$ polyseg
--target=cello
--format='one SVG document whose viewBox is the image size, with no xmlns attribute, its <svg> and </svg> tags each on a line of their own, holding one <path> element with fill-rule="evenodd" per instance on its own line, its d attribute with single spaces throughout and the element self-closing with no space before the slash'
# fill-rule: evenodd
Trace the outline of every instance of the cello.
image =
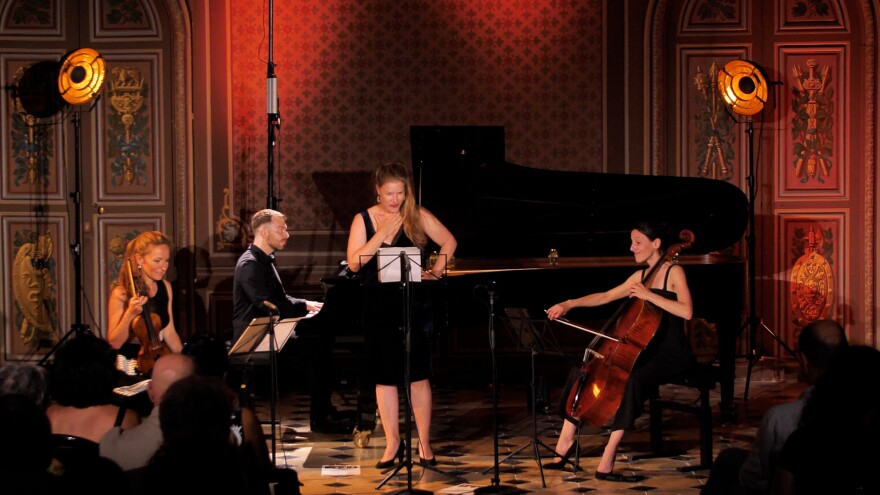
<svg viewBox="0 0 880 495">
<path fill-rule="evenodd" d="M 159 337 L 157 328 L 161 329 L 161 317 L 150 311 L 148 303 L 142 307 L 142 313 L 134 318 L 131 323 L 131 329 L 140 341 L 141 347 L 137 358 L 138 368 L 143 375 L 150 375 L 156 360 L 160 357 L 171 352 L 169 347 Z M 133 275 L 132 260 L 128 258 L 127 265 L 132 294 L 150 297 L 143 291 L 139 291 Z"/>
<path fill-rule="evenodd" d="M 599 332 L 580 328 L 596 335 L 585 351 L 579 375 L 567 392 L 564 412 L 566 418 L 579 428 L 585 421 L 599 427 L 607 423 L 616 413 L 620 405 L 629 376 L 640 354 L 648 345 L 657 331 L 662 320 L 663 311 L 652 303 L 636 297 L 628 297 Z M 670 246 L 659 260 L 641 279 L 643 286 L 650 288 L 659 267 L 669 261 L 675 264 L 681 251 L 690 247 L 694 240 L 693 232 L 683 229 L 678 236 L 683 242 Z M 557 321 L 572 326 L 578 326 L 558 317 Z"/>
</svg>

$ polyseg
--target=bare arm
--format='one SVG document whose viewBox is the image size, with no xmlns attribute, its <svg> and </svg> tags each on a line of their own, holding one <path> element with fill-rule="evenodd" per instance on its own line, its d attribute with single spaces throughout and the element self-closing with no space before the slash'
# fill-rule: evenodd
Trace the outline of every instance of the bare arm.
<svg viewBox="0 0 880 495">
<path fill-rule="evenodd" d="M 570 299 L 556 304 L 547 310 L 547 317 L 552 320 L 563 316 L 572 309 L 578 307 L 593 307 L 603 305 L 630 295 L 630 289 L 633 284 L 640 282 L 641 274 L 641 270 L 633 274 L 623 283 L 607 291 L 603 292 L 589 294 L 575 299 Z"/>
<path fill-rule="evenodd" d="M 138 296 L 129 298 L 127 291 L 120 286 L 116 286 L 111 292 L 108 303 L 108 323 L 107 340 L 113 348 L 118 349 L 130 339 L 130 330 L 131 324 L 134 318 L 142 313 L 142 307 L 147 301 L 146 296 Z"/>
<path fill-rule="evenodd" d="M 350 229 L 347 250 L 347 259 L 349 268 L 354 272 L 360 271 L 362 264 L 371 259 L 382 245 L 384 239 L 396 233 L 402 223 L 402 216 L 396 214 L 384 214 L 376 217 L 379 223 L 376 227 L 376 233 L 367 240 L 365 222 L 360 214 L 355 215 Z"/>
<path fill-rule="evenodd" d="M 691 296 L 683 268 L 677 265 L 669 265 L 668 289 L 677 294 L 677 300 L 668 299 L 647 289 L 640 281 L 632 285 L 629 290 L 631 295 L 650 302 L 656 306 L 674 315 L 687 320 L 691 319 L 693 312 L 692 300 Z"/>
<path fill-rule="evenodd" d="M 445 271 L 448 260 L 453 257 L 457 245 L 457 241 L 450 231 L 428 210 L 421 208 L 420 215 L 422 226 L 427 236 L 439 246 L 439 255 L 437 261 L 425 272 L 436 278 L 441 277 Z"/>
</svg>

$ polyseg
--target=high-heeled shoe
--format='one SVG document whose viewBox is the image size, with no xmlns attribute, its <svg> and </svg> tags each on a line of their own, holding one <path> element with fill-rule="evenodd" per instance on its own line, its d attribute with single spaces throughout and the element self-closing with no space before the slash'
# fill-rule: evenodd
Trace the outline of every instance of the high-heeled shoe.
<svg viewBox="0 0 880 495">
<path fill-rule="evenodd" d="M 558 461 L 555 461 L 543 464 L 543 469 L 554 470 L 563 470 L 570 457 L 576 452 L 577 446 L 577 441 L 570 446 L 570 447 L 565 454 L 555 454 L 562 460 Z"/>
<path fill-rule="evenodd" d="M 645 476 L 635 475 L 625 475 L 619 474 L 612 472 L 604 473 L 606 472 L 595 471 L 595 476 L 597 480 L 606 481 L 626 483 L 636 483 L 641 481 L 645 479 Z"/>
<path fill-rule="evenodd" d="M 399 459 L 399 462 L 403 462 L 404 458 L 405 450 L 405 442 L 400 439 L 398 448 L 396 454 L 390 460 L 384 461 L 381 460 L 374 466 L 378 469 L 386 469 L 391 467 L 395 464 L 395 459 Z"/>
<path fill-rule="evenodd" d="M 437 462 L 435 456 L 428 458 L 422 458 L 422 446 L 419 441 L 418 450 L 419 459 L 418 457 L 418 463 L 422 465 L 432 466 L 436 466 Z"/>
</svg>

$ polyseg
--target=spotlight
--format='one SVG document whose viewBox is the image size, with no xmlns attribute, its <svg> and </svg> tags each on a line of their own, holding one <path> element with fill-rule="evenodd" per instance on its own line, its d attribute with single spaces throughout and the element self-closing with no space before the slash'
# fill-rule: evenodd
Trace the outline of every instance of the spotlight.
<svg viewBox="0 0 880 495">
<path fill-rule="evenodd" d="M 722 96 L 733 112 L 743 115 L 753 115 L 761 111 L 767 100 L 768 94 L 767 84 L 762 70 L 754 63 L 742 60 L 735 60 L 726 64 L 719 72 L 717 80 L 718 89 Z"/>
</svg>

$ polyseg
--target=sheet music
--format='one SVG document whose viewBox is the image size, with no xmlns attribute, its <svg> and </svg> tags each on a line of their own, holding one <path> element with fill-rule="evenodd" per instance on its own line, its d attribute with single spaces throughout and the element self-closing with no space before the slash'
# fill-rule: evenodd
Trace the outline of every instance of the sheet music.
<svg viewBox="0 0 880 495">
<path fill-rule="evenodd" d="M 377 252 L 377 257 L 379 270 L 378 277 L 379 282 L 399 282 L 402 280 L 400 255 L 402 251 L 408 259 L 410 265 L 409 282 L 421 282 L 422 269 L 421 258 L 421 250 L 417 247 L 382 247 Z"/>
</svg>

